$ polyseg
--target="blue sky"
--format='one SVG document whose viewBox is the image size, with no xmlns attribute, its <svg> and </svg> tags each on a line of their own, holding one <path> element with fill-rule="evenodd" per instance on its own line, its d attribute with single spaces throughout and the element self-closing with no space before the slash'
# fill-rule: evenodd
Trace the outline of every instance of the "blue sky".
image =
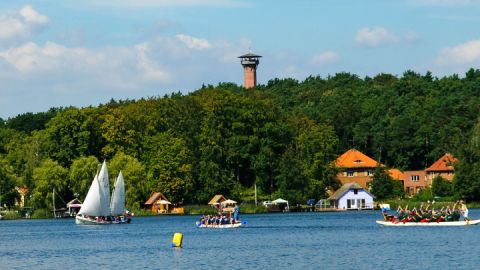
<svg viewBox="0 0 480 270">
<path fill-rule="evenodd" d="M 399 75 L 409 69 L 422 73 L 432 71 L 435 76 L 462 74 L 471 67 L 480 68 L 480 0 L 294 0 L 102 0 L 62 0 L 0 1 L 0 117 L 5 119 L 21 113 L 45 111 L 54 106 L 88 106 L 106 102 L 112 98 L 119 99 L 159 96 L 178 91 L 186 93 L 196 90 L 203 84 L 216 84 L 220 82 L 231 82 L 242 84 L 242 69 L 236 57 L 250 50 L 263 56 L 258 69 L 259 83 L 266 83 L 269 79 L 291 77 L 301 80 L 310 75 L 326 76 L 345 71 L 364 76 L 373 76 L 381 72 Z"/>
</svg>

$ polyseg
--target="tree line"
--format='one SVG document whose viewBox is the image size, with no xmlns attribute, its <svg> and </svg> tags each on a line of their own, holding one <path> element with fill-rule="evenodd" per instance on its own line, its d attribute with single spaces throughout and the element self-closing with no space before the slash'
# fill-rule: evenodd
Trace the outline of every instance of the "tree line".
<svg viewBox="0 0 480 270">
<path fill-rule="evenodd" d="M 283 197 L 295 203 L 304 203 L 305 199 L 325 197 L 327 189 L 339 188 L 335 176 L 340 168 L 334 168 L 333 161 L 346 150 L 356 148 L 387 166 L 407 170 L 424 169 L 446 152 L 450 152 L 459 159 L 451 193 L 456 196 L 474 200 L 480 200 L 480 124 L 479 120 L 480 100 L 480 70 L 470 69 L 463 78 L 456 75 L 435 78 L 428 72 L 424 75 L 409 71 L 400 76 L 385 74 L 364 78 L 348 73 L 340 73 L 329 77 L 311 76 L 302 81 L 291 79 L 274 79 L 249 91 L 231 83 L 221 83 L 216 86 L 208 85 L 188 94 L 175 93 L 167 96 L 109 102 L 98 106 L 53 108 L 46 112 L 26 113 L 0 121 L 0 196 L 2 204 L 12 205 L 18 196 L 15 187 L 28 187 L 27 204 L 39 209 L 49 208 L 53 189 L 66 200 L 77 196 L 83 200 L 101 161 L 108 160 L 112 182 L 121 169 L 125 177 L 127 203 L 130 208 L 140 208 L 152 191 L 161 191 L 174 202 L 193 203 L 206 203 L 215 193 L 245 201 L 252 201 L 254 185 L 262 198 Z M 386 196 L 399 193 L 391 191 Z"/>
</svg>

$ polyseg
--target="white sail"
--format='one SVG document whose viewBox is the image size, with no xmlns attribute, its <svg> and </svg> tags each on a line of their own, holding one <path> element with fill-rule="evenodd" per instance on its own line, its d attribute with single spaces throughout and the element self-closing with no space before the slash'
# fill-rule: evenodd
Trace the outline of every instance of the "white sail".
<svg viewBox="0 0 480 270">
<path fill-rule="evenodd" d="M 101 192 L 100 187 L 98 180 L 98 175 L 96 175 L 93 180 L 85 199 L 78 213 L 78 215 L 98 216 L 102 216 L 103 214 L 102 208 L 101 205 L 101 198 L 103 193 Z"/>
<path fill-rule="evenodd" d="M 101 199 L 101 203 L 102 215 L 100 216 L 109 216 L 110 214 L 110 206 L 109 208 L 110 200 L 110 188 L 108 172 L 106 161 L 104 161 L 102 165 L 101 169 L 98 175 L 98 181 L 100 186 L 100 190 L 102 194 Z"/>
<path fill-rule="evenodd" d="M 112 215 L 115 216 L 123 215 L 125 211 L 125 188 L 123 176 L 121 170 L 120 172 L 115 183 L 110 206 Z"/>
</svg>

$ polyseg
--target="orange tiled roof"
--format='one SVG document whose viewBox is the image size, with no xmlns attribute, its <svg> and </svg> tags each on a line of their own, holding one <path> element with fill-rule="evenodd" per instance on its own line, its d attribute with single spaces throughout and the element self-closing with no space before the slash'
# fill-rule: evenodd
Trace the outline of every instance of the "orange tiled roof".
<svg viewBox="0 0 480 270">
<path fill-rule="evenodd" d="M 346 152 L 336 159 L 335 163 L 337 167 L 350 168 L 359 168 L 372 167 L 372 168 L 377 166 L 377 161 L 376 161 L 357 150 L 355 149 L 351 149 Z"/>
<path fill-rule="evenodd" d="M 401 170 L 395 169 L 389 169 L 388 171 L 389 175 L 394 179 L 392 180 L 403 180 L 405 176 L 403 175 L 405 174 L 400 171 Z"/>
<path fill-rule="evenodd" d="M 429 167 L 429 168 L 426 169 L 426 171 L 454 171 L 454 163 L 458 161 L 454 156 L 449 153 L 447 153 L 443 156 Z"/>
</svg>

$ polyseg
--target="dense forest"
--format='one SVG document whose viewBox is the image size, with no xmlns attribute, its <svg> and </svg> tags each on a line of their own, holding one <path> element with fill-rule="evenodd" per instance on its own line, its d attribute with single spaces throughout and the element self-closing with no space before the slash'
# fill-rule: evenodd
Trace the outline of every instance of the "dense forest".
<svg viewBox="0 0 480 270">
<path fill-rule="evenodd" d="M 480 200 L 480 70 L 471 69 L 462 77 L 455 75 L 437 78 L 428 73 L 424 75 L 409 71 L 398 77 L 388 74 L 362 78 L 348 73 L 341 73 L 325 78 L 311 76 L 300 82 L 294 79 L 274 79 L 249 91 L 229 82 L 214 86 L 204 86 L 189 94 L 176 93 L 169 96 L 119 101 L 114 100 L 96 107 L 77 108 L 71 107 L 55 108 L 39 113 L 26 113 L 0 121 L 0 193 L 2 205 L 12 206 L 18 195 L 15 187 L 28 187 L 27 205 L 40 209 L 50 208 L 53 187 L 65 200 L 75 197 L 84 198 L 101 161 L 108 160 L 111 182 L 121 169 L 125 178 L 127 203 L 133 209 L 141 207 L 152 191 L 161 191 L 174 202 L 193 203 L 205 203 L 215 194 L 223 194 L 236 200 L 252 201 L 254 184 L 263 198 L 280 196 L 295 202 L 304 202 L 307 198 L 323 198 L 327 189 L 339 187 L 335 177 L 338 170 L 332 163 L 336 157 L 351 148 L 356 148 L 386 165 L 404 170 L 424 169 L 448 151 L 459 159 L 454 184 L 455 196 Z"/>
</svg>

